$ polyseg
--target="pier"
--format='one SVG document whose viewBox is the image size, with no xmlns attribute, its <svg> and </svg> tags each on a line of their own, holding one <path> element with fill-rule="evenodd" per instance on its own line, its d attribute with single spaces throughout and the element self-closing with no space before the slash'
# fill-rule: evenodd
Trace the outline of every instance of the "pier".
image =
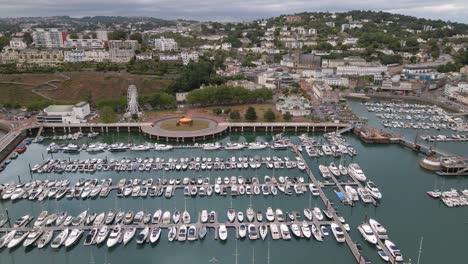
<svg viewBox="0 0 468 264">
<path fill-rule="evenodd" d="M 319 195 L 325 205 L 327 210 L 329 211 L 333 218 L 333 221 L 339 226 L 340 226 L 343 231 L 345 238 L 346 244 L 347 244 L 355 259 L 358 264 L 365 263 L 365 260 L 362 254 L 357 247 L 356 244 L 345 229 L 343 225 L 338 217 L 337 213 L 333 206 L 333 204 L 326 196 L 321 187 L 319 187 Z M 315 177 L 311 171 L 306 161 L 305 163 L 306 169 L 305 169 L 310 179 L 316 186 L 320 186 L 318 181 Z M 389 257 L 390 263 L 395 264 L 396 262 L 388 250 L 378 238 L 378 240 L 382 247 L 382 249 Z M 304 158 L 298 149 L 294 145 L 293 150 L 297 156 L 304 160 Z M 341 184 L 334 183 L 338 186 Z"/>
</svg>

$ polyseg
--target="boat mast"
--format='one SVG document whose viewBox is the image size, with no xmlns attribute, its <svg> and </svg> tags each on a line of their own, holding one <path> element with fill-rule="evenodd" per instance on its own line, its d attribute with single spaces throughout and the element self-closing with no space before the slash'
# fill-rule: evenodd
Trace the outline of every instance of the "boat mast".
<svg viewBox="0 0 468 264">
<path fill-rule="evenodd" d="M 255 264 L 255 251 L 253 247 L 252 250 L 252 264 Z"/>
<path fill-rule="evenodd" d="M 267 245 L 267 264 L 270 264 L 270 242 L 268 242 Z"/>
<path fill-rule="evenodd" d="M 236 250 L 234 255 L 235 257 L 235 264 L 238 264 L 238 255 L 239 257 L 238 250 L 238 239 L 234 240 L 236 241 Z"/>
<path fill-rule="evenodd" d="M 418 253 L 418 257 L 417 264 L 421 263 L 420 262 L 420 259 L 422 251 L 422 249 L 423 237 L 421 237 L 419 249 Z"/>
</svg>

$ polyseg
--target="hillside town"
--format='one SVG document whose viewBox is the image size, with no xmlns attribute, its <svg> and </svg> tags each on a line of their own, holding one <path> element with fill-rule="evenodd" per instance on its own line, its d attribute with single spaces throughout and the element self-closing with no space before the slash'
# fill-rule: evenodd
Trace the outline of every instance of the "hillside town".
<svg viewBox="0 0 468 264">
<path fill-rule="evenodd" d="M 295 117 L 336 119 L 334 113 L 323 118 L 318 107 L 330 105 L 336 110 L 340 101 L 347 97 L 357 97 L 375 94 L 398 96 L 414 96 L 431 100 L 439 97 L 458 109 L 468 106 L 468 26 L 464 24 L 420 19 L 395 14 L 358 11 L 342 13 L 302 13 L 240 23 L 202 22 L 179 20 L 169 21 L 150 18 L 103 17 L 70 18 L 66 17 L 0 19 L 2 34 L 0 45 L 0 74 L 82 71 L 110 71 L 175 78 L 171 85 L 163 91 L 173 98 L 168 105 L 185 104 L 195 106 L 207 102 L 185 100 L 190 92 L 210 86 L 239 87 L 249 90 L 266 89 L 272 93 L 264 99 L 276 104 L 277 113 L 288 113 Z M 185 73 L 196 69 L 197 79 Z M 223 103 L 214 100 L 209 105 L 218 105 Z"/>
</svg>

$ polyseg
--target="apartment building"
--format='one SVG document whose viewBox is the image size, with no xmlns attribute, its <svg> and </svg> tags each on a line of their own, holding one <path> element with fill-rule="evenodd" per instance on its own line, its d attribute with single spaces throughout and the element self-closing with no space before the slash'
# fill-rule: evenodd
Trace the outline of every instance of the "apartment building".
<svg viewBox="0 0 468 264">
<path fill-rule="evenodd" d="M 172 38 L 168 38 L 160 37 L 161 38 L 156 38 L 154 41 L 154 49 L 160 51 L 173 51 L 178 49 L 178 45 L 177 42 L 173 39 Z"/>
<path fill-rule="evenodd" d="M 105 41 L 104 41 L 100 39 L 69 39 L 64 42 L 64 47 L 70 49 L 101 49 L 105 48 Z"/>
<path fill-rule="evenodd" d="M 22 65 L 32 64 L 37 66 L 46 67 L 54 66 L 58 65 L 62 63 L 64 58 L 63 52 L 60 50 L 44 50 L 28 49 L 19 51 L 17 64 Z"/>
<path fill-rule="evenodd" d="M 63 47 L 64 43 L 64 42 L 67 38 L 66 32 L 58 30 L 59 29 L 37 29 L 33 32 L 32 36 L 35 47 L 42 48 L 46 48 L 50 49 L 55 48 L 59 48 Z"/>
</svg>

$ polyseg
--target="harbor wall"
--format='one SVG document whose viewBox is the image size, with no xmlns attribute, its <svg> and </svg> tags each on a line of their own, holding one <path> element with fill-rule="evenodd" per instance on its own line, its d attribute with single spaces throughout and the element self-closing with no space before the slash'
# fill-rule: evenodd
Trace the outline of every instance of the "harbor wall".
<svg viewBox="0 0 468 264">
<path fill-rule="evenodd" d="M 22 130 L 24 131 L 16 132 L 11 132 L 9 133 L 2 139 L 0 153 L 0 162 L 3 162 L 16 148 L 23 140 L 27 135 L 27 130 Z"/>
<path fill-rule="evenodd" d="M 455 106 L 447 105 L 446 103 L 436 100 L 429 98 L 414 96 L 409 96 L 393 95 L 376 93 L 374 94 L 368 94 L 369 97 L 373 99 L 401 100 L 404 101 L 416 102 L 436 105 L 446 110 L 459 113 L 463 112 L 463 110 Z"/>
</svg>

